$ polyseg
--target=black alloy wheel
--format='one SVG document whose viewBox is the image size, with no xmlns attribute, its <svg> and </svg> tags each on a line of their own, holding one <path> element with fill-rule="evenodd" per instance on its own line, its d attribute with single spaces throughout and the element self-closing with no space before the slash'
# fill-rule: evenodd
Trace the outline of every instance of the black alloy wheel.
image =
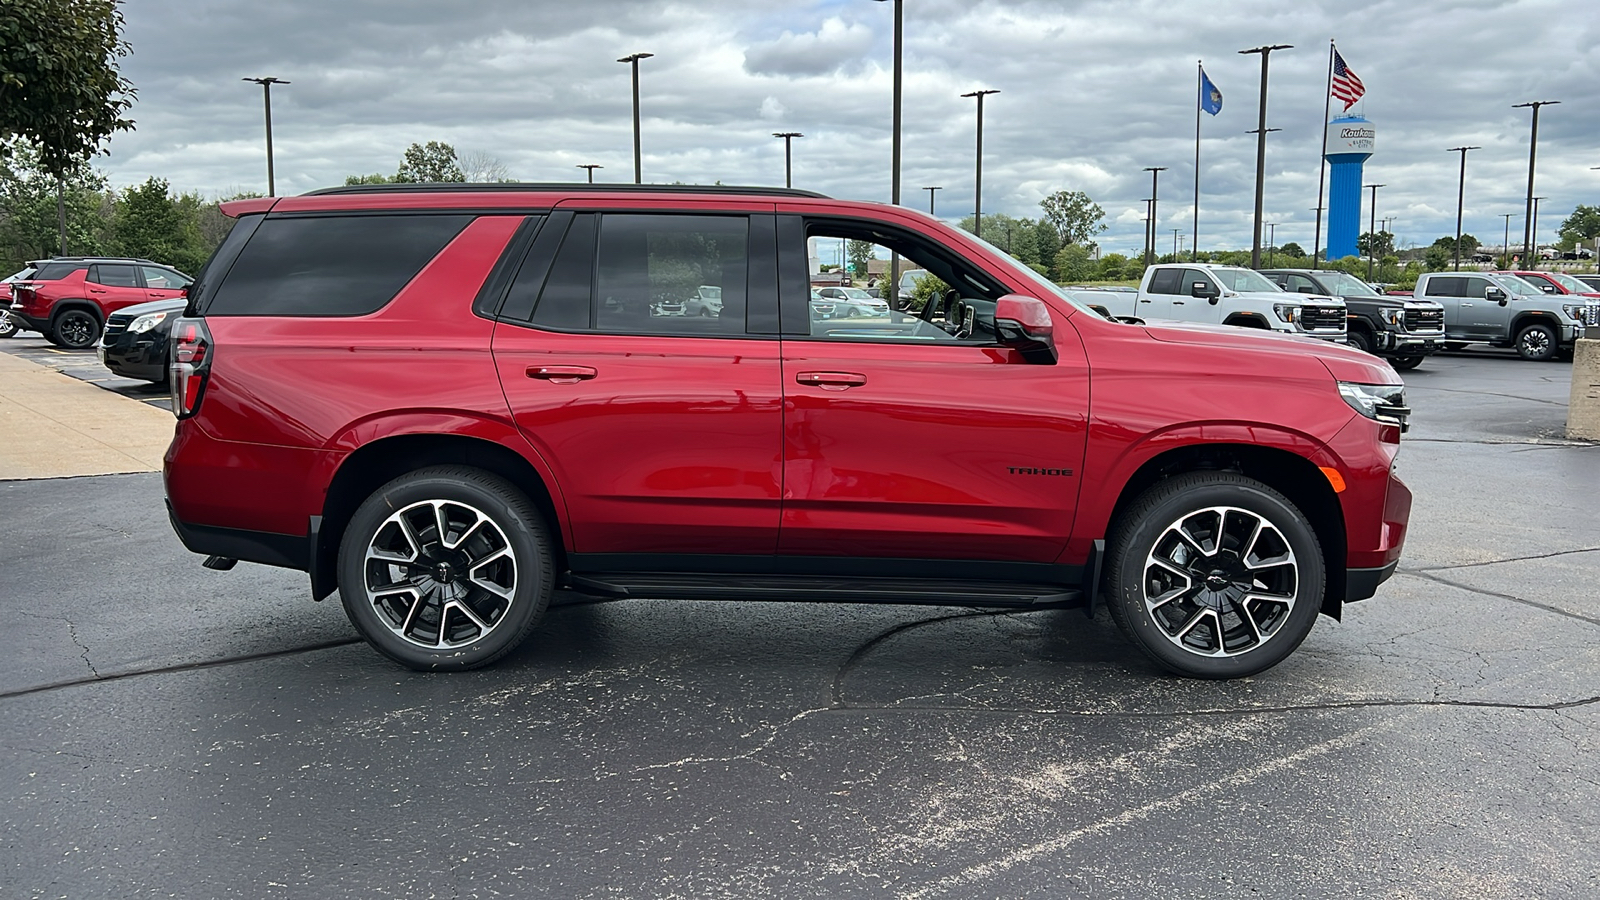
<svg viewBox="0 0 1600 900">
<path fill-rule="evenodd" d="M 55 319 L 52 341 L 64 349 L 81 350 L 92 348 L 100 336 L 100 325 L 97 319 L 84 309 L 68 309 Z"/>
<path fill-rule="evenodd" d="M 1176 674 L 1203 679 L 1239 678 L 1263 672 L 1285 659 L 1309 635 L 1323 600 L 1325 577 L 1320 543 L 1307 518 L 1284 496 L 1261 482 L 1233 473 L 1208 471 L 1184 474 L 1157 483 L 1120 515 L 1112 530 L 1107 589 L 1109 610 L 1120 628 L 1152 660 Z"/>
<path fill-rule="evenodd" d="M 1554 358 L 1559 350 L 1559 338 L 1554 328 L 1544 323 L 1536 322 L 1526 326 L 1518 333 L 1515 343 L 1515 349 L 1521 358 L 1532 361 L 1546 361 Z"/>
<path fill-rule="evenodd" d="M 534 505 L 514 485 L 486 471 L 463 466 L 433 466 L 398 477 L 372 494 L 360 505 L 342 536 L 338 563 L 339 589 L 346 613 L 353 625 L 376 650 L 407 667 L 423 671 L 458 671 L 489 665 L 517 647 L 542 617 L 554 588 L 553 556 L 548 527 Z"/>
</svg>

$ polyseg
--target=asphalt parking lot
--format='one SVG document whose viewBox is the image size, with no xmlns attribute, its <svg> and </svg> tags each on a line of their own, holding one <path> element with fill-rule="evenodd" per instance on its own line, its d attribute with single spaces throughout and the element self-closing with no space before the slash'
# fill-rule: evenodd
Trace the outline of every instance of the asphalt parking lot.
<svg viewBox="0 0 1600 900">
<path fill-rule="evenodd" d="M 303 575 L 246 564 L 226 573 L 203 570 L 170 532 L 156 474 L 0 482 L 0 607 L 9 626 L 0 637 L 0 894 L 23 897 L 245 896 L 572 897 L 1594 897 L 1600 889 L 1600 502 L 1600 448 L 1561 439 L 1571 366 L 1478 351 L 1433 359 L 1406 375 L 1414 415 L 1399 466 L 1417 496 L 1403 568 L 1373 599 L 1347 607 L 1343 623 L 1324 618 L 1289 661 L 1256 679 L 1214 684 L 1172 679 L 1147 664 L 1106 620 L 1066 609 L 1016 613 L 943 608 L 565 599 L 530 641 L 493 670 L 424 676 L 400 669 L 357 642 L 336 601 L 311 604 Z M 95 374 L 76 357 L 58 366 L 78 378 Z M 26 353 L 27 337 L 0 343 L 0 352 Z"/>
</svg>

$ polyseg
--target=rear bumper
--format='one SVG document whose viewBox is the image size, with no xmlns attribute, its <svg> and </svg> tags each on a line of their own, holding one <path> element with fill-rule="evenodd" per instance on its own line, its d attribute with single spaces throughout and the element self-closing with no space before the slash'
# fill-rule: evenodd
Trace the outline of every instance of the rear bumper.
<svg viewBox="0 0 1600 900">
<path fill-rule="evenodd" d="M 1398 560 L 1378 568 L 1352 568 L 1346 570 L 1345 593 L 1344 602 L 1353 602 L 1371 598 L 1380 586 L 1392 576 L 1398 564 Z"/>
<path fill-rule="evenodd" d="M 212 555 L 303 571 L 310 567 L 312 542 L 310 535 L 299 536 L 186 523 L 180 520 L 173 509 L 171 502 L 167 501 L 167 508 L 172 526 L 186 548 L 197 554 Z"/>
<path fill-rule="evenodd" d="M 49 318 L 40 318 L 29 315 L 15 308 L 6 310 L 11 316 L 19 321 L 25 329 L 43 333 L 49 330 Z"/>
</svg>

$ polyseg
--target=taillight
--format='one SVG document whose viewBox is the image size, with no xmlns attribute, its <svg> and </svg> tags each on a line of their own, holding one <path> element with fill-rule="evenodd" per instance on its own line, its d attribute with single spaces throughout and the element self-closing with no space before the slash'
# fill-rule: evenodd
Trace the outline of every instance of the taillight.
<svg viewBox="0 0 1600 900">
<path fill-rule="evenodd" d="M 208 375 L 211 352 L 211 337 L 203 319 L 197 318 L 180 318 L 173 326 L 171 333 L 172 361 L 169 367 L 169 380 L 172 408 L 177 418 L 182 419 L 195 414 L 201 401 Z"/>
</svg>

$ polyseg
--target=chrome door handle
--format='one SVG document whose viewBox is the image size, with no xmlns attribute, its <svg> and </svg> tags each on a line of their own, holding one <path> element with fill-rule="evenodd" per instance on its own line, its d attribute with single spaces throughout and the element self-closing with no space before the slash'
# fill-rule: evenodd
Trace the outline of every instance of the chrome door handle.
<svg viewBox="0 0 1600 900">
<path fill-rule="evenodd" d="M 555 384 L 573 384 L 596 377 L 598 373 L 596 368 L 584 366 L 547 365 L 545 366 L 530 366 L 525 371 L 526 377 L 545 380 Z"/>
<path fill-rule="evenodd" d="M 867 379 L 865 375 L 857 373 L 835 372 L 801 372 L 796 374 L 796 381 L 801 384 L 821 387 L 826 390 L 845 390 L 851 387 L 866 385 Z"/>
</svg>

